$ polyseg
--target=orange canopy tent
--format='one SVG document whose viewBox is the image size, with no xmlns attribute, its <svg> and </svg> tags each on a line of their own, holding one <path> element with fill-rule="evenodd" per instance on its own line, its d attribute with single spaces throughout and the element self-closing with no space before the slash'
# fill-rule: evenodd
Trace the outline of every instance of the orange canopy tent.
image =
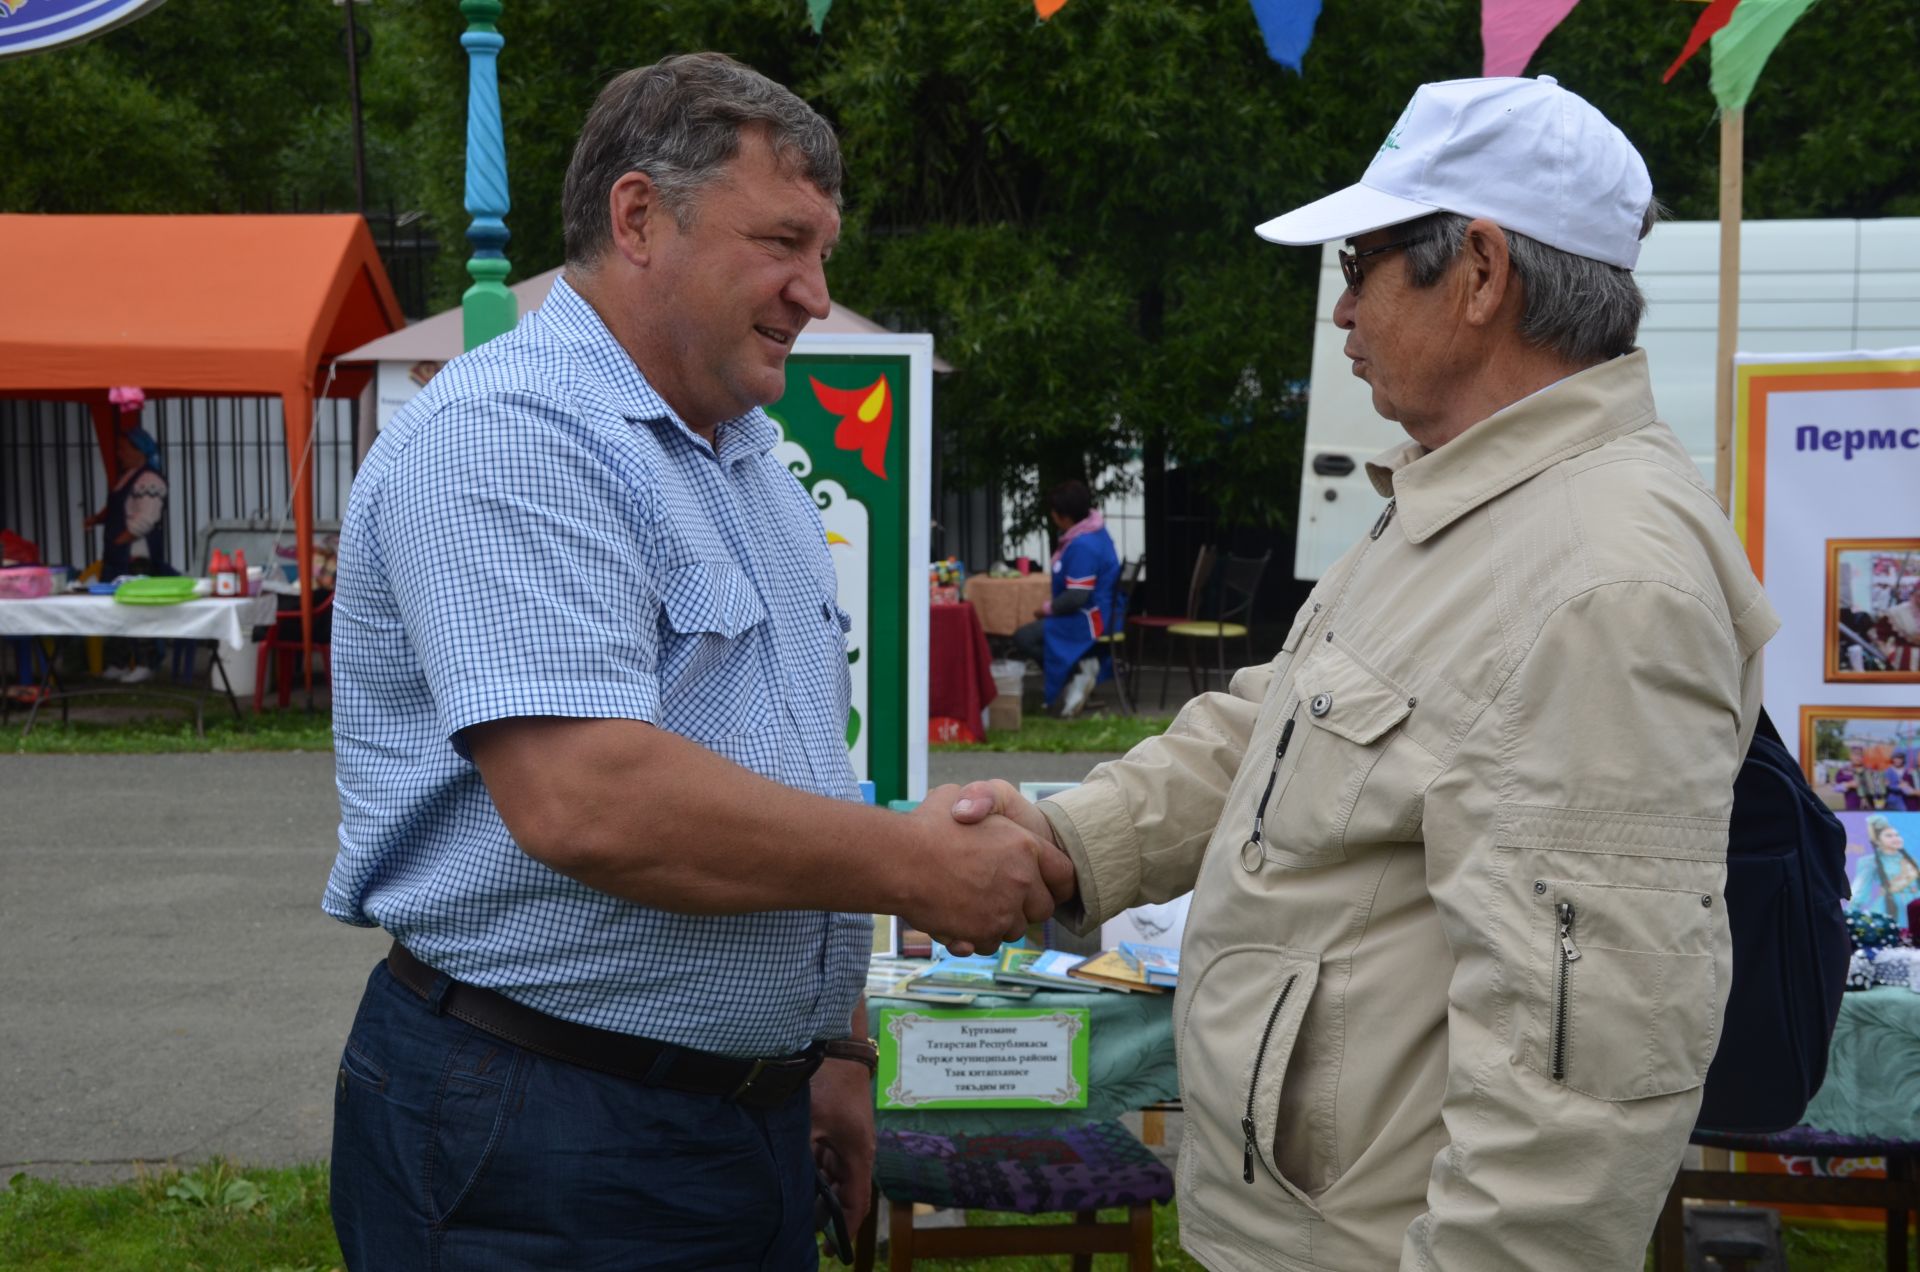
<svg viewBox="0 0 1920 1272">
<path fill-rule="evenodd" d="M 106 396 L 110 385 L 139 385 L 149 397 L 277 396 L 282 402 L 302 597 L 303 644 L 312 645 L 312 481 L 307 462 L 316 393 L 351 398 L 365 385 L 366 371 L 345 369 L 331 378 L 323 368 L 336 357 L 405 324 L 365 220 L 356 215 L 98 216 L 0 215 L 0 312 L 11 316 L 0 328 L 0 397 L 84 401 L 90 408 L 109 480 L 117 476 L 114 411 Z"/>
</svg>

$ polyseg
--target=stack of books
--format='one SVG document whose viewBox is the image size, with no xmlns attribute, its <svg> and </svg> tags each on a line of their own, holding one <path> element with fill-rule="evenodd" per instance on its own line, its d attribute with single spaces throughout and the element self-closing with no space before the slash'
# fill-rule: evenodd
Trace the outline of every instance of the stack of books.
<svg viewBox="0 0 1920 1272">
<path fill-rule="evenodd" d="M 868 993 L 876 996 L 957 1006 L 969 1005 L 981 995 L 1027 999 L 1040 990 L 1090 993 L 1104 990 L 1163 994 L 1177 985 L 1179 953 L 1176 948 L 1129 942 L 1090 958 L 1021 944 L 1003 947 L 996 956 L 945 956 L 930 964 L 876 956 L 870 968 Z"/>
<path fill-rule="evenodd" d="M 1124 941 L 1118 948 L 1120 955 L 1129 965 L 1143 974 L 1150 985 L 1166 988 L 1177 987 L 1179 968 L 1179 948 Z"/>
<path fill-rule="evenodd" d="M 1075 979 L 1070 974 L 1072 969 L 1084 961 L 1082 957 L 1057 950 L 1042 950 L 1024 947 L 1006 947 L 1000 953 L 994 979 L 1004 988 L 1014 986 L 1041 989 L 1081 992 L 1098 992 L 1099 986 Z"/>
</svg>

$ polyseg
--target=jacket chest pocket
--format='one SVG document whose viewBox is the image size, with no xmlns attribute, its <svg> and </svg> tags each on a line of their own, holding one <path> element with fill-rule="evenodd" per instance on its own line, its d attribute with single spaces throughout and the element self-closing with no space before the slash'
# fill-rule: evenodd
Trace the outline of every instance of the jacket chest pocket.
<svg viewBox="0 0 1920 1272">
<path fill-rule="evenodd" d="M 1531 879 L 1523 891 L 1531 971 L 1519 1046 L 1522 1061 L 1551 1080 L 1605 1101 L 1623 1101 L 1687 1091 L 1702 1084 L 1717 1041 L 1722 988 L 1718 983 L 1715 950 L 1719 901 L 1713 889 L 1715 867 L 1684 863 L 1702 879 L 1698 889 L 1636 886 L 1552 878 Z"/>
<path fill-rule="evenodd" d="M 1266 860 L 1293 868 L 1310 868 L 1344 861 L 1350 843 L 1388 841 L 1411 838 L 1417 831 L 1421 793 L 1438 768 L 1438 761 L 1397 729 L 1418 703 L 1408 691 L 1359 661 L 1329 636 L 1302 651 L 1288 691 L 1291 708 L 1281 727 L 1285 745 L 1276 751 L 1275 789 L 1265 814 L 1261 844 Z"/>
<path fill-rule="evenodd" d="M 750 580 L 737 566 L 722 562 L 697 562 L 671 571 L 663 589 L 658 666 L 663 726 L 690 739 L 707 740 L 759 731 L 771 720 L 772 708 L 759 629 L 768 614 Z"/>
</svg>

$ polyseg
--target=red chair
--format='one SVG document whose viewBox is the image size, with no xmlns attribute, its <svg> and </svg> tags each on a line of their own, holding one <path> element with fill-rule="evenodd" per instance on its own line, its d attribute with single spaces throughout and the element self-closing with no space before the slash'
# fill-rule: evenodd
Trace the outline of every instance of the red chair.
<svg viewBox="0 0 1920 1272">
<path fill-rule="evenodd" d="M 1202 601 L 1217 558 L 1217 548 L 1204 544 L 1199 550 L 1190 582 L 1185 610 L 1177 615 L 1128 614 L 1126 625 L 1128 629 L 1138 629 L 1141 638 L 1136 656 L 1131 660 L 1130 675 L 1136 676 L 1145 659 L 1146 651 L 1145 635 L 1148 631 L 1157 630 L 1162 631 L 1166 660 L 1160 668 L 1163 674 L 1158 706 L 1164 709 L 1167 680 L 1171 679 L 1173 642 L 1168 630 L 1176 625 L 1199 619 Z M 1132 696 L 1138 700 L 1137 689 Z"/>
<path fill-rule="evenodd" d="M 277 669 L 277 705 L 285 709 L 290 703 L 294 671 L 302 663 L 302 644 L 299 613 L 296 609 L 278 613 L 266 639 L 260 643 L 257 661 L 253 706 L 257 715 L 262 709 L 269 663 Z M 330 592 L 313 613 L 314 652 L 321 656 L 323 673 L 330 685 L 330 611 L 334 594 Z"/>
</svg>

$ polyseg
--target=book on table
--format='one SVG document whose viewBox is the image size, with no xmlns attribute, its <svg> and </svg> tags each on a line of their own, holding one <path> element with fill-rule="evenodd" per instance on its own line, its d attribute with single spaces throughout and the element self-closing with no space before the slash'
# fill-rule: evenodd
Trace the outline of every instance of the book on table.
<svg viewBox="0 0 1920 1272">
<path fill-rule="evenodd" d="M 1034 990 L 1028 986 L 1001 982 L 996 979 L 999 962 L 994 956 L 975 955 L 971 956 L 951 956 L 938 960 L 913 980 L 912 984 L 918 987 L 986 993 L 1012 997 L 1030 997 Z"/>
<path fill-rule="evenodd" d="M 1068 970 L 1082 961 L 1081 957 L 1063 951 L 1034 949 L 1023 947 L 1005 947 L 1000 953 L 994 979 L 1003 987 L 995 992 L 1004 992 L 1007 985 L 1018 985 L 1041 989 L 1077 992 L 1098 992 L 1101 986 L 1074 979 L 1067 974 Z"/>
<path fill-rule="evenodd" d="M 1170 988 L 1177 986 L 1179 970 L 1179 948 L 1136 942 L 1124 942 L 1118 948 L 1124 960 L 1135 970 L 1143 974 L 1149 984 Z"/>
<path fill-rule="evenodd" d="M 1145 973 L 1130 965 L 1120 951 L 1116 949 L 1106 951 L 1072 968 L 1068 974 L 1073 977 L 1090 981 L 1105 987 L 1135 992 L 1167 993 L 1167 986 L 1150 984 Z"/>
</svg>

